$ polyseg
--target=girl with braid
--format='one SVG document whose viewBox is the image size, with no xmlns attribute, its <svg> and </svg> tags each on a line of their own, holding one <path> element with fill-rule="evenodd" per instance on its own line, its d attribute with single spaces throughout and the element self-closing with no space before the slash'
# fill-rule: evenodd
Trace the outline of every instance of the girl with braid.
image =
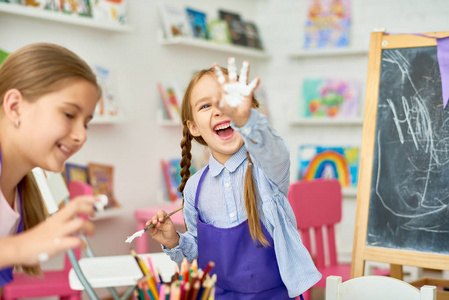
<svg viewBox="0 0 449 300">
<path fill-rule="evenodd" d="M 215 299 L 291 299 L 300 295 L 320 280 L 321 276 L 301 240 L 297 230 L 295 217 L 287 199 L 289 184 L 289 151 L 284 141 L 270 125 L 266 117 L 257 111 L 258 103 L 253 94 L 259 83 L 258 77 L 248 85 L 247 80 L 249 64 L 244 62 L 238 79 L 234 59 L 229 58 L 229 71 L 216 65 L 210 69 L 199 71 L 191 80 L 186 90 L 182 105 L 182 119 L 183 129 L 181 170 L 182 182 L 178 189 L 183 193 L 184 216 L 188 230 L 182 234 L 176 231 L 170 219 L 162 220 L 167 213 L 161 210 L 146 225 L 156 224 L 149 232 L 155 240 L 162 244 L 163 249 L 175 262 L 180 263 L 185 256 L 190 262 L 197 257 L 199 267 L 205 268 L 209 261 L 216 262 L 212 271 L 217 274 Z M 209 165 L 190 176 L 189 168 L 191 164 L 191 139 L 208 146 L 211 152 Z"/>
</svg>

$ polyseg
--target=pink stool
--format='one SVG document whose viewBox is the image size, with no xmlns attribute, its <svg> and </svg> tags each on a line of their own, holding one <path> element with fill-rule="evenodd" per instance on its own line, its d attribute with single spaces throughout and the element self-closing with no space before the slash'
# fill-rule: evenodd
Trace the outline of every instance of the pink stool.
<svg viewBox="0 0 449 300">
<path fill-rule="evenodd" d="M 171 203 L 155 206 L 137 209 L 136 208 L 135 215 L 137 222 L 137 226 L 136 231 L 139 231 L 145 228 L 145 223 L 157 214 L 158 210 L 163 210 L 168 213 L 172 212 L 181 206 L 181 202 L 171 202 Z M 146 233 L 141 236 L 135 239 L 136 246 L 135 249 L 137 253 L 148 253 L 148 234 Z M 182 212 L 178 212 L 170 217 L 172 221 L 175 225 L 184 225 L 184 220 Z"/>
</svg>

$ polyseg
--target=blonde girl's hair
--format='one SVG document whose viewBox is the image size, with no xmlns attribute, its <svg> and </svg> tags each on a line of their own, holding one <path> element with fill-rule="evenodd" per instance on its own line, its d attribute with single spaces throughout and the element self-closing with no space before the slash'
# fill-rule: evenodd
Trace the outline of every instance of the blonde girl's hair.
<svg viewBox="0 0 449 300">
<path fill-rule="evenodd" d="M 191 135 L 186 121 L 194 122 L 193 117 L 191 103 L 191 94 L 193 89 L 201 78 L 206 75 L 215 76 L 215 72 L 213 68 L 198 71 L 193 77 L 187 87 L 184 95 L 181 107 L 181 118 L 183 129 L 183 137 L 180 144 L 182 151 L 182 157 L 180 162 L 181 172 L 180 170 L 181 179 L 181 183 L 178 188 L 179 192 L 183 193 L 186 183 L 190 176 L 190 169 L 192 156 L 191 153 L 191 142 L 193 138 L 201 145 L 207 146 L 207 144 L 201 136 L 195 137 Z M 257 208 L 256 192 L 252 170 L 252 162 L 248 153 L 247 154 L 249 164 L 245 174 L 244 187 L 244 203 L 247 214 L 250 233 L 253 240 L 258 241 L 264 246 L 268 246 L 269 244 L 261 229 L 259 214 Z M 254 96 L 252 100 L 253 107 L 258 108 L 260 104 Z M 226 68 L 221 68 L 223 73 L 227 76 L 228 72 Z"/>
<path fill-rule="evenodd" d="M 95 75 L 89 66 L 79 57 L 68 49 L 54 44 L 42 43 L 38 43 L 25 46 L 9 55 L 0 67 L 0 104 L 2 104 L 6 92 L 11 89 L 18 89 L 26 101 L 35 101 L 46 94 L 60 90 L 72 82 L 79 80 L 84 80 L 92 84 L 97 88 L 98 94 L 98 100 L 101 96 L 101 89 L 98 84 Z M 22 197 L 24 231 L 33 227 L 45 219 L 46 213 L 42 197 L 33 176 L 31 172 L 23 178 L 19 184 Z M 39 266 L 15 266 L 17 268 L 21 267 L 24 272 L 31 275 L 40 275 L 41 271 Z"/>
</svg>

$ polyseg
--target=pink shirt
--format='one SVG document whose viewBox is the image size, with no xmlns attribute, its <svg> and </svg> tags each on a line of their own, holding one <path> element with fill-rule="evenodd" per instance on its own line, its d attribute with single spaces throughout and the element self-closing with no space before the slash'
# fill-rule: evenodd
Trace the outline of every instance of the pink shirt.
<svg viewBox="0 0 449 300">
<path fill-rule="evenodd" d="M 16 187 L 14 206 L 12 207 L 10 206 L 6 199 L 1 190 L 0 191 L 0 237 L 5 237 L 16 234 L 18 229 L 18 226 L 20 222 L 20 200 L 18 190 Z M 1 176 L 1 169 L 0 174 Z"/>
</svg>

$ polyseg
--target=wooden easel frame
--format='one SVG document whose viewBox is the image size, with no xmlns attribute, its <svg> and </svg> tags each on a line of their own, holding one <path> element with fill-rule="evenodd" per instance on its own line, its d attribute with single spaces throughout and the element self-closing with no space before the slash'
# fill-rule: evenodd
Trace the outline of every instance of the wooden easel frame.
<svg viewBox="0 0 449 300">
<path fill-rule="evenodd" d="M 356 216 L 352 259 L 351 272 L 351 278 L 364 276 L 365 261 L 372 261 L 390 263 L 392 267 L 391 276 L 402 279 L 402 265 L 406 265 L 441 270 L 449 270 L 449 256 L 437 254 L 367 246 L 366 244 L 372 174 L 378 101 L 382 50 L 387 49 L 417 47 L 436 46 L 436 39 L 412 34 L 389 35 L 383 32 L 371 32 L 368 66 L 368 71 L 362 139 L 360 166 L 358 186 Z M 449 36 L 449 31 L 441 32 L 425 33 L 425 35 L 436 37 L 445 37 Z"/>
</svg>

